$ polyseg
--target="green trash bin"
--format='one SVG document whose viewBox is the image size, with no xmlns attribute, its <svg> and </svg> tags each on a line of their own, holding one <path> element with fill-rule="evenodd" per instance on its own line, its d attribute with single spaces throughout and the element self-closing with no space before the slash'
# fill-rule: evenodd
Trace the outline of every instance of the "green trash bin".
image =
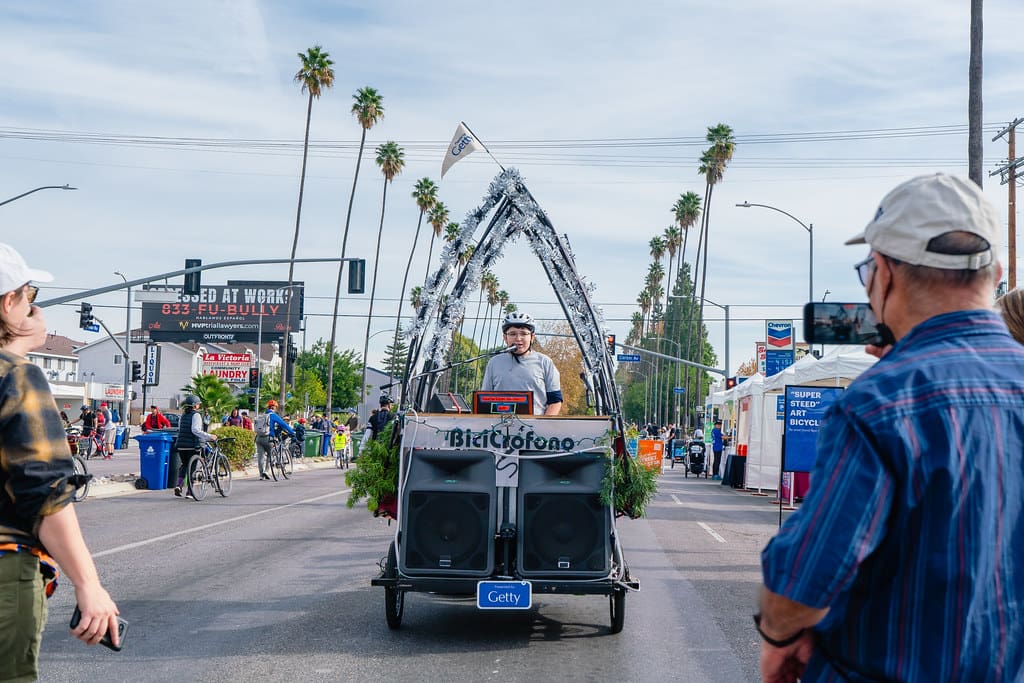
<svg viewBox="0 0 1024 683">
<path fill-rule="evenodd" d="M 352 459 L 355 460 L 358 456 L 362 439 L 365 432 L 361 431 L 349 434 L 352 444 Z"/>
<path fill-rule="evenodd" d="M 307 429 L 304 436 L 303 451 L 303 456 L 309 458 L 320 456 L 321 439 L 324 433 L 317 430 Z"/>
</svg>

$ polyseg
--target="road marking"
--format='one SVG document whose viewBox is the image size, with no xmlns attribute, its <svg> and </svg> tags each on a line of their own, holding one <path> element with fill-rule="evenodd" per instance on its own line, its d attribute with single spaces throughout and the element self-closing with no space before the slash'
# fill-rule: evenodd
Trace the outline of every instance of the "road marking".
<svg viewBox="0 0 1024 683">
<path fill-rule="evenodd" d="M 170 533 L 156 537 L 119 546 L 103 551 L 92 553 L 92 558 L 98 558 L 141 547 L 166 540 L 183 535 L 198 532 L 218 526 L 251 518 L 271 512 L 279 511 L 292 507 L 305 504 L 348 493 L 350 489 L 330 493 L 307 499 L 215 522 Z"/>
<path fill-rule="evenodd" d="M 706 531 L 710 535 L 716 540 L 721 543 L 726 543 L 726 540 L 720 535 L 716 532 L 707 524 L 702 522 L 698 522 L 698 525 Z"/>
<path fill-rule="evenodd" d="M 671 497 L 676 504 L 681 505 L 683 504 L 675 494 L 671 494 Z"/>
</svg>

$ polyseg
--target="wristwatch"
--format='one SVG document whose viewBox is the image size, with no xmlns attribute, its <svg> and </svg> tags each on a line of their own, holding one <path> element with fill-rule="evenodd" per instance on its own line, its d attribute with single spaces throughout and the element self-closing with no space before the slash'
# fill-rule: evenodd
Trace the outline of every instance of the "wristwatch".
<svg viewBox="0 0 1024 683">
<path fill-rule="evenodd" d="M 753 619 L 758 633 L 763 640 L 770 645 L 777 648 L 783 648 L 793 644 L 801 638 L 804 634 L 806 629 L 802 628 L 792 635 L 786 638 L 779 640 L 774 639 L 767 635 L 760 627 L 761 621 L 761 613 L 753 614 Z"/>
</svg>

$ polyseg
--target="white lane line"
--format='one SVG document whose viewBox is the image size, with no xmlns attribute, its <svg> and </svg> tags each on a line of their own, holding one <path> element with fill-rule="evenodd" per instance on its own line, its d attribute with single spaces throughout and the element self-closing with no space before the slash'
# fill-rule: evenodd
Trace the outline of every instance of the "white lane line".
<svg viewBox="0 0 1024 683">
<path fill-rule="evenodd" d="M 195 527 L 190 528 L 112 548 L 104 551 L 92 553 L 92 558 L 98 558 L 141 547 L 173 538 L 181 535 L 194 533 L 222 525 L 247 519 L 268 513 L 283 510 L 294 506 L 301 505 L 348 493 L 349 489 L 326 494 L 292 503 L 271 508 Z"/>
<path fill-rule="evenodd" d="M 680 505 L 684 504 L 680 500 L 675 494 L 671 494 L 671 497 L 676 504 Z"/>
<path fill-rule="evenodd" d="M 726 543 L 726 541 L 723 537 L 713 530 L 710 526 L 703 522 L 698 522 L 698 525 L 706 531 L 710 535 L 716 540 L 721 543 Z"/>
</svg>

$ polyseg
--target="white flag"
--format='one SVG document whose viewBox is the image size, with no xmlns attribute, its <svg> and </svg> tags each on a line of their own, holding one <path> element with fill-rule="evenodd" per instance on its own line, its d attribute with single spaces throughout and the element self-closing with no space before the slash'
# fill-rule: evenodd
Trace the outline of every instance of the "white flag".
<svg viewBox="0 0 1024 683">
<path fill-rule="evenodd" d="M 459 123 L 442 164 L 441 177 L 443 178 L 448 169 L 458 161 L 475 151 L 486 149 L 470 132 L 464 123 Z"/>
</svg>

